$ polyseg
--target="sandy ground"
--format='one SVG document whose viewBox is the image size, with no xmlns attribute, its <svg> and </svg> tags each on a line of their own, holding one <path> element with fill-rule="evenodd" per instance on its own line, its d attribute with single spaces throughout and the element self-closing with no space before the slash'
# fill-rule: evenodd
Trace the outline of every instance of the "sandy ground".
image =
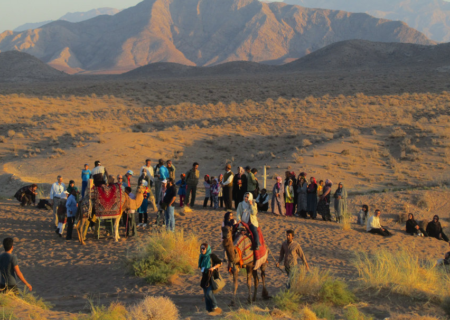
<svg viewBox="0 0 450 320">
<path fill-rule="evenodd" d="M 149 285 L 145 281 L 130 274 L 125 264 L 127 251 L 135 245 L 135 239 L 122 239 L 116 244 L 111 237 L 104 237 L 99 240 L 93 238 L 92 234 L 88 235 L 87 246 L 81 246 L 76 240 L 68 241 L 57 236 L 53 230 L 51 212 L 30 207 L 22 208 L 14 201 L 1 201 L 0 206 L 0 237 L 13 236 L 16 242 L 15 249 L 22 270 L 27 279 L 31 283 L 36 294 L 54 305 L 53 311 L 68 313 L 89 312 L 88 299 L 92 299 L 94 303 L 108 305 L 112 302 L 119 301 L 128 305 L 137 302 L 146 295 L 162 295 L 170 297 L 178 307 L 182 316 L 200 319 L 206 316 L 202 299 L 202 291 L 199 285 L 199 275 L 181 276 L 179 283 L 167 286 Z M 350 261 L 357 250 L 369 251 L 382 248 L 394 251 L 403 248 L 410 248 L 423 258 L 435 260 L 442 257 L 449 247 L 445 242 L 427 238 L 417 238 L 407 235 L 403 231 L 404 225 L 395 223 L 397 216 L 393 211 L 385 215 L 385 223 L 394 233 L 393 237 L 387 238 L 367 234 L 363 228 L 353 223 L 353 230 L 345 231 L 341 230 L 338 224 L 316 220 L 306 220 L 298 218 L 276 217 L 271 214 L 259 213 L 259 221 L 271 252 L 277 259 L 280 245 L 284 238 L 286 229 L 294 229 L 311 265 L 332 271 L 336 276 L 344 278 L 352 284 L 358 276 Z M 177 208 L 176 228 L 197 234 L 200 240 L 210 242 L 214 251 L 223 256 L 220 241 L 220 226 L 224 211 L 206 210 L 199 206 L 191 213 L 183 214 Z M 410 308 L 416 308 L 419 313 L 441 313 L 436 309 L 418 308 L 412 300 L 395 297 L 388 301 L 378 298 L 374 299 L 363 291 L 361 300 L 368 305 L 363 309 L 381 318 L 400 313 L 408 313 Z M 370 204 L 381 201 L 389 209 L 393 210 L 399 198 L 411 199 L 417 192 L 404 191 L 389 195 L 358 196 L 350 198 L 350 207 L 355 211 L 355 203 L 368 200 Z M 286 277 L 276 266 L 272 256 L 270 256 L 267 277 L 267 284 L 270 295 L 274 295 L 285 285 Z M 231 277 L 224 290 L 217 298 L 220 306 L 226 310 L 231 297 Z M 239 291 L 240 304 L 246 305 L 246 287 L 241 276 Z M 150 228 L 139 228 L 139 236 L 151 234 Z M 449 195 L 448 191 L 435 190 L 432 195 Z M 263 306 L 271 302 L 262 301 L 259 290 L 259 303 Z M 445 207 L 434 211 L 438 213 L 446 211 Z M 448 213 L 443 219 L 449 219 Z"/>
</svg>

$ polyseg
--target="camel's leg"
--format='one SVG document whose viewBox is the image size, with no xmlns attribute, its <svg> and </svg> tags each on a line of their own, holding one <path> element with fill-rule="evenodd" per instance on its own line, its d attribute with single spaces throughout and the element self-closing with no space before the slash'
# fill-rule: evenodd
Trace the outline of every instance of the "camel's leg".
<svg viewBox="0 0 450 320">
<path fill-rule="evenodd" d="M 236 296 L 238 286 L 238 282 L 239 268 L 238 266 L 234 266 L 233 270 L 232 268 L 233 274 L 234 290 L 232 298 L 232 300 L 229 306 L 235 306 Z"/>
<path fill-rule="evenodd" d="M 265 279 L 265 271 L 266 265 L 265 263 L 261 266 L 260 271 L 261 269 L 261 279 L 263 287 L 262 295 L 263 299 L 268 299 L 270 298 L 268 292 L 266 288 Z"/>
<path fill-rule="evenodd" d="M 121 216 L 121 214 L 119 217 L 115 219 L 114 224 L 114 237 L 116 242 L 118 242 L 119 238 L 119 234 L 118 229 Z"/>
<path fill-rule="evenodd" d="M 252 273 L 252 268 L 250 268 L 247 264 L 246 269 L 247 273 L 247 277 L 248 295 L 248 303 L 252 303 L 251 296 L 251 289 L 252 277 L 253 271 Z"/>
<path fill-rule="evenodd" d="M 258 270 L 253 270 L 252 268 L 252 274 L 254 282 L 254 292 L 252 301 L 255 302 L 256 300 L 257 293 L 259 282 L 258 274 Z"/>
<path fill-rule="evenodd" d="M 79 219 L 77 224 L 76 227 L 78 239 L 81 244 L 82 240 L 82 231 L 79 230 L 82 228 L 83 223 L 82 219 Z"/>
</svg>

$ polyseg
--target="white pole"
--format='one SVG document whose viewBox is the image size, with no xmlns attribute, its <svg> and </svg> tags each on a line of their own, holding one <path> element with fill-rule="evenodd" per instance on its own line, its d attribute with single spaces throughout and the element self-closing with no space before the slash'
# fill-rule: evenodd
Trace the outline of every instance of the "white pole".
<svg viewBox="0 0 450 320">
<path fill-rule="evenodd" d="M 266 189 L 266 176 L 267 178 L 266 171 L 266 166 L 264 166 L 264 189 Z"/>
</svg>

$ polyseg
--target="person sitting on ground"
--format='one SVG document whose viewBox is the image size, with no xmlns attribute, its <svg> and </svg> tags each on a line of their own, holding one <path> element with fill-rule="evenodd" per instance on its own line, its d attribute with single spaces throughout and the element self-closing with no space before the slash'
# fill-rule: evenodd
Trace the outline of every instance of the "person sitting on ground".
<svg viewBox="0 0 450 320">
<path fill-rule="evenodd" d="M 211 277 L 218 278 L 218 270 L 222 264 L 222 261 L 215 254 L 211 252 L 211 247 L 206 243 L 202 243 L 200 247 L 200 254 L 199 258 L 198 267 L 202 272 L 202 276 L 200 285 L 204 292 L 204 298 L 209 315 L 220 315 L 223 311 L 217 306 L 217 302 L 213 292 L 211 281 Z"/>
<path fill-rule="evenodd" d="M 0 293 L 6 292 L 10 291 L 16 293 L 17 291 L 17 285 L 16 276 L 26 285 L 30 292 L 32 291 L 32 286 L 27 282 L 19 268 L 17 256 L 12 253 L 14 248 L 13 243 L 14 243 L 13 239 L 8 237 L 3 240 L 3 245 L 5 252 L 0 255 Z"/>
<path fill-rule="evenodd" d="M 367 228 L 367 232 L 373 233 L 374 234 L 378 234 L 382 236 L 389 236 L 391 235 L 389 231 L 385 228 L 381 226 L 380 219 L 381 212 L 378 208 L 376 211 L 375 209 L 375 214 L 368 219 Z"/>
<path fill-rule="evenodd" d="M 94 168 L 91 172 L 91 176 L 94 181 L 94 185 L 98 187 L 99 186 L 107 184 L 108 180 L 108 175 L 107 171 L 104 166 L 101 165 L 100 161 L 95 161 L 95 166 Z"/>
<path fill-rule="evenodd" d="M 20 206 L 25 206 L 32 205 L 30 204 L 36 205 L 37 185 L 35 184 L 31 184 L 33 185 L 25 186 L 23 187 L 18 190 L 14 196 L 19 202 L 21 202 Z"/>
<path fill-rule="evenodd" d="M 258 214 L 257 205 L 253 200 L 253 196 L 250 192 L 244 193 L 244 201 L 240 202 L 237 209 L 236 215 L 237 215 L 236 219 L 238 223 L 241 221 L 245 223 L 249 226 L 251 232 L 252 232 L 255 243 L 255 251 L 259 249 L 260 245 L 260 241 L 258 231 L 257 232 L 258 227 L 257 212 Z"/>
<path fill-rule="evenodd" d="M 269 207 L 269 196 L 266 189 L 262 189 L 260 194 L 257 197 L 255 201 L 257 203 L 257 207 L 259 212 L 267 212 Z"/>
<path fill-rule="evenodd" d="M 416 235 L 421 236 L 428 237 L 428 235 L 426 231 L 422 228 L 419 225 L 414 218 L 414 216 L 411 212 L 410 214 L 409 212 L 408 219 L 406 222 L 406 233 L 407 233 L 411 235 Z"/>
<path fill-rule="evenodd" d="M 279 259 L 276 265 L 278 269 L 280 264 L 284 260 L 285 271 L 290 278 L 290 273 L 293 267 L 297 266 L 297 261 L 300 257 L 308 272 L 309 270 L 309 266 L 300 244 L 294 241 L 294 230 L 286 230 L 286 241 L 283 242 L 281 246 Z M 290 287 L 289 281 L 287 287 Z"/>
<path fill-rule="evenodd" d="M 126 213 L 127 220 L 126 223 L 126 237 L 130 236 L 129 235 L 130 229 L 132 233 L 130 237 L 136 237 L 138 236 L 136 223 L 135 214 L 135 210 L 129 209 L 128 209 Z M 130 199 L 134 200 L 136 199 L 136 195 L 132 193 L 132 191 L 131 187 L 125 187 L 125 193 L 127 193 Z"/>
<path fill-rule="evenodd" d="M 426 228 L 426 233 L 427 233 L 429 237 L 433 237 L 439 240 L 443 240 L 447 242 L 449 242 L 449 238 L 447 237 L 443 231 L 443 229 L 440 222 L 439 221 L 439 217 L 440 216 L 436 215 L 433 217 L 433 221 L 429 222 Z"/>
<path fill-rule="evenodd" d="M 369 209 L 368 205 L 362 205 L 361 209 L 358 214 L 358 224 L 362 225 L 363 227 L 366 223 L 369 211 Z"/>
</svg>

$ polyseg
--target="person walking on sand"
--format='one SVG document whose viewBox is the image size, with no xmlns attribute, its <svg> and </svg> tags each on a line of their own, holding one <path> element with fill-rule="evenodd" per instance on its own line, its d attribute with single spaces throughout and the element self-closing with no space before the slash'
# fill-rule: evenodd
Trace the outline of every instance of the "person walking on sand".
<svg viewBox="0 0 450 320">
<path fill-rule="evenodd" d="M 8 237 L 8 238 L 3 239 L 3 245 L 5 252 L 0 255 L 0 293 L 6 292 L 10 291 L 15 293 L 18 292 L 17 285 L 16 276 L 23 282 L 30 292 L 32 291 L 32 286 L 28 283 L 20 270 L 17 257 L 12 253 L 14 248 L 14 242 L 12 238 Z"/>
<path fill-rule="evenodd" d="M 186 200 L 185 205 L 190 207 L 193 208 L 195 203 L 196 193 L 200 175 L 200 171 L 198 170 L 199 166 L 200 165 L 196 162 L 193 163 L 193 167 L 186 175 L 186 181 L 187 185 Z"/>
<path fill-rule="evenodd" d="M 378 209 L 376 209 L 374 215 L 369 218 L 367 224 L 367 232 L 374 234 L 378 234 L 382 236 L 386 237 L 391 235 L 389 231 L 381 225 L 380 219 L 381 211 Z"/>
<path fill-rule="evenodd" d="M 225 207 L 225 210 L 228 211 L 232 210 L 233 190 L 233 181 L 234 175 L 232 171 L 231 170 L 231 164 L 227 164 L 225 168 L 226 172 L 223 176 L 223 181 L 221 184 L 223 195 Z"/>
<path fill-rule="evenodd" d="M 62 200 L 66 198 L 65 190 L 66 190 L 65 184 L 63 183 L 63 179 L 61 175 L 60 174 L 57 178 L 57 182 L 54 183 L 51 188 L 50 193 L 50 200 L 52 201 L 53 207 L 54 220 L 55 224 L 55 228 L 58 229 L 58 217 L 57 212 Z"/>
<path fill-rule="evenodd" d="M 277 178 L 277 182 L 275 184 L 273 188 L 271 205 L 272 213 L 276 215 L 280 215 L 285 216 L 286 212 L 285 203 L 285 197 L 284 186 L 283 182 L 282 177 L 278 176 Z"/>
<path fill-rule="evenodd" d="M 211 281 L 211 277 L 218 278 L 218 269 L 222 266 L 222 261 L 218 258 L 216 254 L 212 253 L 210 245 L 206 243 L 202 243 L 200 247 L 200 253 L 199 258 L 198 267 L 202 274 L 200 285 L 202 287 L 204 294 L 204 298 L 208 314 L 212 316 L 219 315 L 222 313 L 222 310 L 218 307 L 216 299 L 213 292 Z"/>
<path fill-rule="evenodd" d="M 286 230 L 286 241 L 283 242 L 281 246 L 279 259 L 276 265 L 278 269 L 280 264 L 284 260 L 285 271 L 289 278 L 291 273 L 291 270 L 298 264 L 297 260 L 301 259 L 303 264 L 306 268 L 307 271 L 310 271 L 309 266 L 307 262 L 306 257 L 299 243 L 294 240 L 294 230 Z M 287 286 L 290 287 L 290 280 Z"/>
<path fill-rule="evenodd" d="M 89 170 L 89 165 L 85 163 L 84 168 L 81 172 L 82 185 L 82 189 L 81 194 L 82 198 L 84 198 L 85 191 L 91 178 L 91 170 Z"/>
</svg>

